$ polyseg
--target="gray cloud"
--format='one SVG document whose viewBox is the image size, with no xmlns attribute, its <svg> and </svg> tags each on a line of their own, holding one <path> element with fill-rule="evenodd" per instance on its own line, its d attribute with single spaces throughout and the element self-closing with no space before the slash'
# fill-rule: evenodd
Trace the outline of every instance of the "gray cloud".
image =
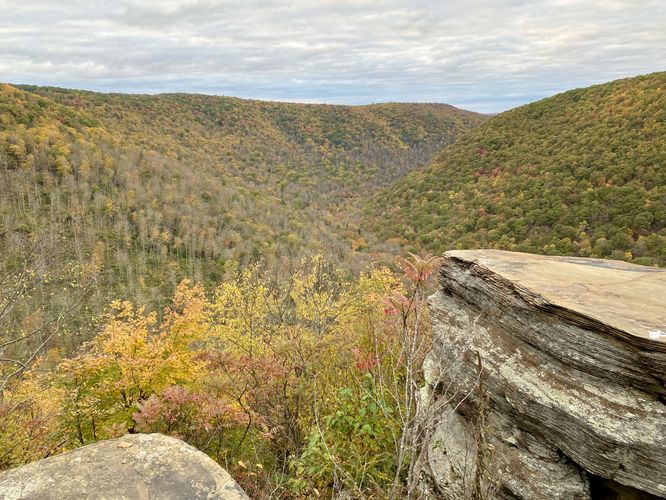
<svg viewBox="0 0 666 500">
<path fill-rule="evenodd" d="M 81 0 L 26 2 L 0 0 L 0 81 L 56 85 L 97 90 L 135 92 L 200 92 L 282 100 L 341 103 L 360 103 L 384 101 L 439 101 L 481 111 L 494 112 L 513 107 L 569 88 L 666 69 L 666 9 L 662 0 L 297 0 L 289 2 L 270 0 L 124 0 L 120 2 Z"/>
</svg>

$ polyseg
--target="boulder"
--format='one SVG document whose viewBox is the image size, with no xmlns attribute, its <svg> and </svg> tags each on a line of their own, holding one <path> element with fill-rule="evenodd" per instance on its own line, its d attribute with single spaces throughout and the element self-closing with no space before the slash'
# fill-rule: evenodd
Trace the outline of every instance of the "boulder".
<svg viewBox="0 0 666 500">
<path fill-rule="evenodd" d="M 32 463 L 0 474 L 0 498 L 5 500 L 32 499 L 38 500 L 101 499 L 125 499 L 129 500 L 156 499 L 164 500 L 177 499 L 248 499 L 245 494 L 226 471 L 206 455 L 180 440 L 158 434 L 134 434 L 111 440 L 99 442 L 69 452 Z"/>
<path fill-rule="evenodd" d="M 435 343 L 424 364 L 428 394 L 432 394 L 437 423 L 428 445 L 429 482 L 438 494 L 451 497 L 470 496 L 478 485 L 500 498 L 549 499 L 582 499 L 598 497 L 595 488 L 615 489 L 620 498 L 666 497 L 666 270 L 607 260 L 544 256 L 488 250 L 446 252 L 439 279 L 440 289 L 429 298 Z"/>
</svg>

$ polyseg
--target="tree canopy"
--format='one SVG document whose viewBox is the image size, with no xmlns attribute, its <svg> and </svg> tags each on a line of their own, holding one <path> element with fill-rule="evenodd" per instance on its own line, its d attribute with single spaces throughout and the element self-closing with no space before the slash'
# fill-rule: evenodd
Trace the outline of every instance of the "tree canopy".
<svg viewBox="0 0 666 500">
<path fill-rule="evenodd" d="M 401 240 L 407 249 L 425 249 L 437 253 L 454 248 L 494 248 L 538 253 L 622 259 L 648 265 L 666 265 L 666 76 L 664 72 L 573 90 L 495 116 L 441 152 L 430 166 L 415 171 L 373 197 L 367 205 L 368 222 L 384 238 Z"/>
</svg>

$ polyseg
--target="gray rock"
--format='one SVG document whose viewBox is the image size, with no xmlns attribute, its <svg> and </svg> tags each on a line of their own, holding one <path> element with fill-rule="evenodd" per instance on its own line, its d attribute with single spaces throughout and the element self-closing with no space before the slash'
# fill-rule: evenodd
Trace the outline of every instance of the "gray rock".
<svg viewBox="0 0 666 500">
<path fill-rule="evenodd" d="M 429 392 L 456 405 L 456 413 L 466 420 L 453 425 L 455 438 L 447 438 L 451 418 L 445 410 L 429 447 L 430 476 L 441 494 L 454 497 L 461 486 L 453 477 L 466 478 L 466 492 L 476 468 L 477 452 L 475 442 L 479 408 L 486 408 L 485 432 L 488 449 L 483 480 L 494 488 L 498 497 L 534 499 L 581 499 L 591 497 L 588 473 L 656 496 L 666 496 L 666 270 L 596 259 L 549 257 L 498 251 L 479 250 L 447 252 L 440 276 L 441 290 L 429 298 L 435 342 L 426 362 L 426 379 Z M 452 465 L 453 458 L 464 456 L 471 471 Z M 479 378 L 488 399 L 479 398 Z M 479 359 L 483 368 L 479 375 Z"/>
<path fill-rule="evenodd" d="M 248 498 L 227 472 L 205 454 L 177 439 L 158 434 L 135 434 L 93 444 L 69 452 L 32 463 L 0 474 L 0 498 L 7 500 L 30 499 L 50 500 L 91 499 L 123 499 L 132 500 L 155 499 L 163 500 L 178 499 L 225 499 L 232 500 Z"/>
</svg>

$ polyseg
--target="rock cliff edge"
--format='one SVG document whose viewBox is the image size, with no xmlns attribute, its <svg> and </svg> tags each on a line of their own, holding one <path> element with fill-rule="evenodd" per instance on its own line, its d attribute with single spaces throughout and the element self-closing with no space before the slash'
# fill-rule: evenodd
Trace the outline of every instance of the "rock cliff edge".
<svg viewBox="0 0 666 500">
<path fill-rule="evenodd" d="M 445 496 L 464 495 L 480 483 L 500 498 L 551 499 L 582 499 L 599 497 L 601 487 L 638 498 L 665 497 L 666 489 L 666 270 L 606 260 L 544 256 L 489 250 L 448 251 L 440 273 L 440 290 L 430 298 L 435 343 L 424 365 L 428 391 L 435 396 L 439 421 L 430 440 L 428 460 L 430 489 Z"/>
</svg>

